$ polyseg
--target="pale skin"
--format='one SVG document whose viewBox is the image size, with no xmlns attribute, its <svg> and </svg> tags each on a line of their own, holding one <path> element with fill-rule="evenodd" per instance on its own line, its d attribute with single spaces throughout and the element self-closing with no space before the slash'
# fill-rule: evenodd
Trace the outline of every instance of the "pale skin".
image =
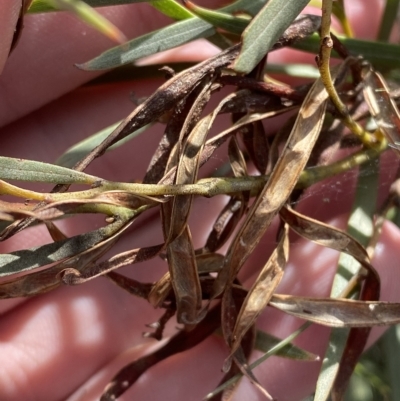
<svg viewBox="0 0 400 401">
<path fill-rule="evenodd" d="M 0 334 L 0 399 L 10 401 L 31 400 L 52 401 L 59 400 L 88 401 L 97 400 L 108 381 L 125 364 L 147 352 L 156 342 L 142 339 L 146 324 L 156 321 L 161 313 L 102 278 L 78 287 L 64 287 L 29 300 L 21 299 L 0 301 Z M 75 89 L 93 78 L 94 74 L 78 71 L 72 64 L 86 61 L 114 44 L 66 14 L 33 15 L 26 18 L 24 32 L 16 49 L 7 61 L 7 56 L 20 5 L 16 0 L 3 0 L 0 5 L 0 101 L 1 155 L 52 162 L 67 148 L 79 140 L 128 115 L 134 107 L 128 97 L 132 90 L 138 97 L 149 95 L 162 80 L 123 83 Z M 220 337 L 212 337 L 192 351 L 169 359 L 148 372 L 120 399 L 155 400 L 198 400 L 215 387 L 222 376 L 220 370 L 227 352 Z M 289 266 L 278 292 L 311 296 L 328 296 L 338 254 L 298 239 L 292 247 Z M 320 364 L 291 362 L 281 359 L 271 359 L 256 371 L 257 376 L 270 393 L 279 400 L 299 400 L 312 391 Z M 161 131 L 159 128 L 139 138 L 136 146 L 122 148 L 104 158 L 104 163 L 95 162 L 88 172 L 110 179 L 125 180 L 142 178 Z M 382 300 L 400 302 L 397 287 L 400 232 L 394 225 L 386 222 L 373 263 L 382 277 Z M 355 181 L 346 180 L 339 195 L 336 189 L 329 187 L 324 194 L 308 197 L 299 207 L 302 212 L 344 228 L 351 199 L 346 197 Z M 128 37 L 135 37 L 165 24 L 165 19 L 145 4 L 108 8 L 103 11 Z M 357 37 L 374 37 L 383 1 L 350 1 L 349 15 Z M 142 222 L 134 231 L 116 246 L 115 253 L 136 247 L 156 244 L 161 241 L 160 223 L 156 217 Z M 225 200 L 199 200 L 191 224 L 196 228 L 195 245 L 200 246 L 206 237 L 210 224 Z M 300 322 L 275 311 L 269 310 L 260 317 L 260 327 L 282 338 L 300 326 Z M 2 253 L 39 245 L 51 241 L 46 229 L 29 229 L 0 245 Z M 142 281 L 153 281 L 160 277 L 166 268 L 162 259 L 155 259 L 143 265 L 124 268 L 123 273 Z M 328 336 L 327 329 L 315 326 L 301 336 L 297 344 L 322 356 Z M 58 225 L 69 236 L 103 224 L 103 220 L 78 218 Z M 266 236 L 250 261 L 245 277 L 249 277 L 260 267 L 266 251 L 274 247 L 274 235 Z M 168 59 L 200 59 L 210 55 L 208 48 L 198 45 L 188 54 L 172 53 Z M 258 391 L 246 382 L 239 389 L 236 399 L 262 399 Z M 275 60 L 293 60 L 293 53 L 285 52 L 275 56 Z M 328 213 L 322 202 L 322 197 L 332 199 Z M 174 331 L 176 325 L 170 325 L 169 334 Z M 388 163 L 394 164 L 395 159 L 389 157 Z M 50 189 L 39 185 L 39 191 Z M 374 332 L 371 341 L 381 333 Z"/>
</svg>

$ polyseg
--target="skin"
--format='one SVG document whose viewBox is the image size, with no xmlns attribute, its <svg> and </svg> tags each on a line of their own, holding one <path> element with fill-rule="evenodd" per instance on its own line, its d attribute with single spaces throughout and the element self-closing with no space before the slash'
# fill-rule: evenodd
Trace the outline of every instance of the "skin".
<svg viewBox="0 0 400 401">
<path fill-rule="evenodd" d="M 102 278 L 77 287 L 64 287 L 35 298 L 0 301 L 0 352 L 2 359 L 0 366 L 0 400 L 85 401 L 97 400 L 105 386 L 120 367 L 156 347 L 155 341 L 141 338 L 146 325 L 157 320 L 161 313 L 118 288 L 106 279 Z M 128 97 L 133 90 L 137 97 L 151 94 L 162 81 L 151 80 L 78 88 L 97 75 L 76 70 L 72 64 L 86 61 L 113 45 L 109 40 L 65 13 L 28 16 L 20 42 L 14 52 L 7 58 L 20 4 L 14 0 L 3 0 L 0 5 L 0 119 L 1 155 L 52 162 L 68 148 L 79 140 L 128 115 L 133 107 Z M 220 370 L 227 353 L 222 340 L 212 337 L 191 351 L 171 358 L 147 372 L 120 400 L 152 400 L 157 399 L 198 400 L 215 387 L 222 376 Z M 296 240 L 291 247 L 290 261 L 278 292 L 310 296 L 328 296 L 338 254 L 302 240 Z M 272 395 L 281 401 L 298 400 L 313 391 L 319 368 L 319 363 L 301 363 L 272 358 L 256 371 L 256 375 Z M 126 180 L 142 178 L 162 130 L 160 126 L 137 139 L 135 146 L 142 150 L 133 156 L 130 146 L 120 148 L 89 167 L 88 172 L 111 179 Z M 299 211 L 345 229 L 354 183 L 354 173 L 344 177 L 340 194 L 332 183 L 312 193 L 299 206 Z M 382 300 L 400 302 L 400 296 L 396 290 L 399 274 L 398 264 L 400 232 L 394 225 L 386 222 L 373 263 L 382 277 Z M 144 3 L 102 10 L 130 39 L 166 24 L 167 20 Z M 357 37 L 375 37 L 378 25 L 377 10 L 382 10 L 382 1 L 370 0 L 367 4 L 361 0 L 350 2 L 349 16 Z M 116 245 L 114 253 L 160 242 L 162 237 L 158 217 L 139 220 L 134 232 Z M 198 199 L 190 224 L 195 227 L 194 246 L 201 246 L 224 199 Z M 49 234 L 42 227 L 26 230 L 0 245 L 0 252 L 6 253 L 50 242 Z M 281 337 L 296 329 L 301 322 L 269 308 L 260 318 L 259 327 Z M 155 259 L 141 265 L 125 268 L 121 272 L 140 281 L 154 281 L 167 269 L 161 259 Z M 330 333 L 325 328 L 314 326 L 299 338 L 297 344 L 322 356 Z M 266 235 L 250 260 L 244 274 L 245 279 L 250 280 L 265 260 L 265 253 L 274 248 L 274 233 Z M 75 218 L 58 224 L 65 234 L 72 235 L 98 227 L 105 222 L 97 218 Z M 206 46 L 198 45 L 182 51 L 169 52 L 162 61 L 203 59 L 215 51 Z M 396 160 L 390 154 L 383 163 L 384 176 L 382 195 L 395 171 Z M 262 399 L 261 395 L 244 380 L 235 399 Z M 298 53 L 284 51 L 270 57 L 274 61 L 298 61 Z M 329 209 L 320 201 L 322 197 L 330 199 Z M 371 337 L 372 342 L 383 331 L 374 331 Z M 172 323 L 167 330 L 167 336 L 176 330 Z M 217 158 L 208 168 L 212 170 L 219 163 Z"/>
</svg>

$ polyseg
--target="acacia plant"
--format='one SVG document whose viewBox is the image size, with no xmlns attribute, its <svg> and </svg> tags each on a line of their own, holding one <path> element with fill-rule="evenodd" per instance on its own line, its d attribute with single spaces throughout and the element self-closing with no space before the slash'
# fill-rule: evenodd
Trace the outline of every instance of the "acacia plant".
<svg viewBox="0 0 400 401">
<path fill-rule="evenodd" d="M 101 396 L 102 401 L 116 400 L 148 369 L 165 359 L 194 347 L 210 336 L 221 335 L 226 345 L 225 376 L 216 390 L 203 389 L 207 400 L 232 400 L 242 376 L 246 376 L 268 399 L 274 397 L 260 383 L 253 369 L 271 355 L 305 361 L 323 360 L 314 400 L 342 400 L 354 369 L 365 346 L 372 326 L 397 324 L 400 320 L 400 304 L 380 301 L 380 277 L 371 262 L 385 219 L 397 219 L 399 198 L 397 173 L 386 182 L 387 191 L 380 186 L 378 176 L 381 157 L 397 164 L 400 137 L 398 65 L 399 45 L 386 43 L 395 21 L 393 9 L 399 1 L 387 1 L 378 41 L 365 41 L 355 38 L 345 12 L 345 0 L 312 1 L 316 14 L 301 13 L 310 0 L 237 0 L 213 11 L 189 1 L 153 0 L 148 4 L 174 20 L 167 27 L 127 41 L 120 30 L 89 7 L 141 2 L 137 0 L 37 0 L 26 2 L 15 37 L 23 33 L 23 13 L 56 12 L 67 9 L 121 43 L 76 67 L 85 71 L 114 70 L 104 75 L 102 82 L 131 78 L 141 70 L 133 64 L 141 58 L 203 38 L 220 48 L 220 53 L 195 65 L 162 66 L 165 82 L 138 104 L 124 120 L 72 146 L 54 164 L 0 156 L 1 194 L 9 196 L 0 202 L 2 242 L 33 225 L 45 225 L 54 241 L 41 246 L 0 255 L 0 298 L 37 296 L 62 286 L 76 286 L 104 276 L 135 297 L 141 297 L 161 312 L 159 320 L 146 335 L 161 341 L 166 323 L 172 319 L 182 326 L 154 352 L 130 363 L 116 374 Z M 277 293 L 296 237 L 291 232 L 325 247 L 335 249 L 340 257 L 330 296 L 319 298 Z M 128 147 L 133 158 L 142 151 L 134 140 L 154 124 L 163 125 L 163 132 L 143 177 L 133 176 L 130 182 L 109 179 L 84 172 L 93 162 L 119 146 Z M 334 181 L 348 180 L 349 175 L 358 182 L 346 232 L 301 212 L 299 207 L 308 196 L 319 196 L 321 208 L 329 210 L 329 200 L 323 190 Z M 133 237 L 139 216 L 153 215 L 159 213 L 163 241 L 118 253 L 112 250 L 120 238 Z M 304 324 L 287 338 L 279 339 L 257 328 L 257 319 L 268 306 L 304 320 Z M 190 219 L 197 197 L 223 197 L 223 207 L 216 213 L 214 207 L 209 211 L 214 221 L 203 244 L 198 248 L 192 239 L 198 229 Z M 292 344 L 293 339 L 314 324 L 332 327 L 326 354 L 318 356 Z M 166 273 L 153 282 L 139 282 L 118 270 L 123 267 L 161 258 Z M 68 237 L 57 225 L 59 221 L 95 213 L 106 217 L 102 227 Z M 315 55 L 315 65 L 271 65 L 268 54 L 287 46 Z M 267 232 L 277 236 L 271 253 L 257 258 L 255 278 L 249 282 L 243 268 Z M 45 192 L 26 188 L 21 182 L 53 184 L 53 188 Z M 222 115 L 229 117 L 230 124 L 217 132 L 213 128 Z M 262 350 L 263 356 L 250 364 L 249 359 L 254 349 Z"/>
</svg>

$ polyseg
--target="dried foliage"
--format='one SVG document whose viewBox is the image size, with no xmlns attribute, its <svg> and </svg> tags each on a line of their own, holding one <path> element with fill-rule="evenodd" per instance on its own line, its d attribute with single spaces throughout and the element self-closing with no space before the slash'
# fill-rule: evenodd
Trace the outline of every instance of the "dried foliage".
<svg viewBox="0 0 400 401">
<path fill-rule="evenodd" d="M 330 35 L 331 1 L 324 1 L 322 23 L 319 17 L 304 15 L 292 21 L 308 1 L 302 2 L 290 10 L 273 32 L 259 31 L 270 14 L 280 7 L 281 1 L 270 1 L 250 24 L 250 15 L 239 16 L 202 9 L 190 2 L 185 2 L 189 10 L 200 17 L 199 26 L 214 24 L 213 40 L 230 39 L 245 29 L 241 40 L 214 57 L 171 77 L 127 117 L 100 143 L 94 146 L 71 168 L 31 161 L 0 157 L 1 178 L 0 193 L 31 200 L 27 203 L 0 201 L 0 217 L 4 223 L 0 238 L 6 240 L 32 224 L 45 224 L 53 239 L 53 243 L 0 256 L 0 276 L 8 278 L 0 283 L 0 299 L 42 294 L 62 285 L 78 285 L 104 275 L 126 290 L 165 311 L 151 336 L 161 340 L 165 323 L 173 316 L 185 327 L 156 352 L 131 363 L 118 372 L 103 394 L 101 401 L 115 400 L 129 388 L 146 369 L 176 353 L 190 349 L 220 328 L 230 354 L 223 366 L 229 385 L 220 389 L 224 394 L 213 393 L 209 399 L 231 400 L 240 373 L 246 376 L 268 397 L 247 363 L 256 338 L 266 334 L 256 332 L 255 325 L 258 317 L 268 305 L 307 321 L 334 327 L 348 327 L 352 329 L 342 348 L 341 367 L 332 386 L 334 399 L 340 399 L 372 326 L 396 324 L 400 321 L 400 304 L 379 303 L 379 277 L 370 262 L 370 256 L 386 212 L 399 198 L 394 185 L 383 211 L 372 211 L 382 217 L 377 219 L 369 249 L 352 235 L 301 214 L 292 208 L 305 189 L 327 178 L 378 158 L 385 151 L 391 148 L 398 154 L 400 119 L 396 104 L 384 79 L 366 60 L 350 56 L 345 44 Z M 289 230 L 311 241 L 349 255 L 357 261 L 357 270 L 338 298 L 316 299 L 276 294 L 276 289 L 284 275 L 290 248 Z M 166 122 L 164 134 L 141 183 L 112 182 L 82 172 L 90 163 L 127 136 L 163 117 Z M 317 64 L 322 74 L 313 84 L 300 88 L 283 86 L 263 80 L 267 52 L 296 43 L 319 30 L 322 36 Z M 164 243 L 129 251 L 104 259 L 105 255 L 140 215 L 156 208 L 160 210 Z M 224 195 L 228 197 L 201 249 L 194 249 L 191 233 L 197 229 L 188 223 L 195 197 Z M 244 288 L 237 276 L 275 219 L 281 220 L 276 246 L 250 288 Z M 160 256 L 165 257 L 169 272 L 154 283 L 141 283 L 123 276 L 114 270 Z M 107 216 L 107 224 L 99 229 L 67 238 L 52 222 L 79 213 L 101 213 Z M 199 178 L 199 170 L 226 141 L 229 173 L 219 177 Z M 278 115 L 291 115 L 295 110 L 296 116 L 274 135 L 267 137 L 262 123 Z M 50 193 L 39 193 L 10 184 L 4 180 L 57 183 Z M 83 65 L 87 69 L 112 67 L 120 47 Z M 350 144 L 354 148 L 348 157 L 326 165 L 323 156 L 327 150 L 333 152 Z M 227 129 L 210 138 L 210 131 L 217 117 L 229 113 L 233 124 Z M 204 111 L 210 100 L 224 86 L 233 90 L 207 115 Z M 344 58 L 334 69 L 328 65 L 332 48 Z M 296 348 L 295 359 L 315 360 L 314 356 Z M 90 188 L 80 191 L 69 191 L 70 184 L 83 184 Z M 376 128 L 368 131 L 363 121 L 374 118 Z M 253 38 L 258 36 L 274 40 L 270 45 Z M 356 293 L 357 300 L 344 299 L 351 293 Z M 219 251 L 224 244 L 229 244 L 226 253 Z M 278 341 L 267 336 L 275 349 Z M 176 24 L 188 24 L 186 19 Z"/>
</svg>

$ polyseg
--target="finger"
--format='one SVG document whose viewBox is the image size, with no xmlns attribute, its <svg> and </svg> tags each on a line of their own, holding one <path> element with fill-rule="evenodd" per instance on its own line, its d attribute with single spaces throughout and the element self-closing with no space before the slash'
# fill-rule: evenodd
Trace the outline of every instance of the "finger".
<svg viewBox="0 0 400 401">
<path fill-rule="evenodd" d="M 21 5 L 21 1 L 11 0 L 5 0 L 1 2 L 0 11 L 0 74 L 2 73 L 4 66 L 9 54 L 15 31 L 15 27 L 20 13 Z"/>
<path fill-rule="evenodd" d="M 3 75 L 0 79 L 3 90 L 0 95 L 0 125 L 4 125 L 20 117 L 88 81 L 98 74 L 84 72 L 77 69 L 74 64 L 91 58 L 113 45 L 109 40 L 67 13 L 47 13 L 35 15 L 27 15 L 24 21 L 24 29 L 18 45 L 5 67 Z M 143 3 L 135 5 L 117 7 L 99 10 L 103 14 L 124 31 L 128 37 L 138 36 L 161 25 L 163 21 L 160 13 L 153 12 L 148 5 Z"/>
<path fill-rule="evenodd" d="M 2 90 L 0 94 L 0 127 L 11 122 L 74 89 L 102 73 L 96 72 L 87 72 L 76 69 L 75 64 L 87 61 L 115 45 L 108 39 L 76 18 L 64 12 L 31 15 L 27 15 L 24 21 L 24 28 L 18 45 L 6 65 L 0 83 Z M 146 3 L 139 3 L 123 6 L 100 8 L 99 12 L 117 26 L 128 38 L 134 38 L 157 29 L 169 22 L 166 17 Z M 201 54 L 203 50 L 201 46 L 197 48 L 197 53 Z M 205 48 L 205 55 L 209 55 L 209 51 Z"/>
<path fill-rule="evenodd" d="M 221 378 L 221 374 L 218 370 L 227 354 L 218 338 L 211 338 L 192 351 L 167 359 L 149 370 L 121 397 L 121 401 L 132 399 L 150 400 L 160 398 L 194 400 L 202 399 L 217 383 Z M 287 267 L 285 277 L 278 291 L 282 293 L 287 293 L 319 297 L 328 296 L 339 253 L 299 239 L 292 247 L 291 261 Z M 276 357 L 272 357 L 255 370 L 256 376 L 276 400 L 297 400 L 308 396 L 314 388 L 320 367 L 320 362 L 298 362 Z M 384 226 L 382 237 L 378 249 L 382 247 L 383 252 L 377 252 L 374 263 L 382 277 L 382 290 L 385 299 L 399 303 L 400 298 L 391 273 L 400 274 L 397 266 L 398 252 L 399 230 L 389 223 Z M 146 353 L 154 351 L 141 349 L 139 354 L 128 351 L 107 364 L 73 394 L 67 401 L 90 401 L 98 400 L 104 389 L 118 370 Z M 299 327 L 301 321 L 269 308 L 262 316 L 259 323 L 261 329 L 282 338 L 290 334 Z M 295 341 L 297 345 L 314 353 L 322 358 L 324 354 L 329 335 L 329 329 L 314 324 Z M 245 379 L 233 400 L 249 399 L 256 400 L 265 399 Z M 334 225 L 342 227 L 347 223 L 344 217 L 330 222 Z M 253 360 L 260 355 L 255 353 Z"/>
</svg>

